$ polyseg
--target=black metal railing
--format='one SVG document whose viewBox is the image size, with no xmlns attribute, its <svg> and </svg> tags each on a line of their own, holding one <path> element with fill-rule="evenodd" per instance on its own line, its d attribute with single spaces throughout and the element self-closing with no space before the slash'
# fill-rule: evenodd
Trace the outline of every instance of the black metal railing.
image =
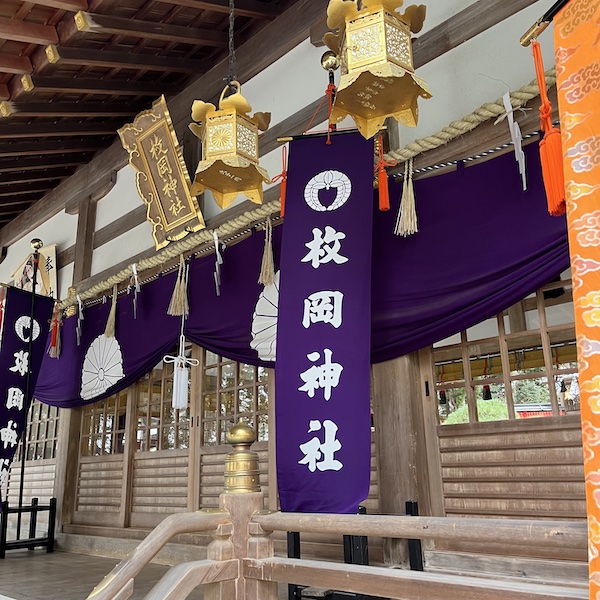
<svg viewBox="0 0 600 600">
<path fill-rule="evenodd" d="M 45 547 L 48 553 L 53 552 L 54 548 L 55 534 L 56 502 L 56 498 L 51 498 L 48 505 L 40 505 L 38 498 L 32 498 L 31 505 L 11 508 L 8 501 L 3 501 L 0 516 L 0 559 L 4 559 L 7 550 L 20 549 L 26 548 L 31 549 L 38 547 Z M 37 523 L 39 513 L 48 511 L 48 523 L 47 534 L 42 537 L 37 537 Z M 16 531 L 16 539 L 12 540 L 8 540 L 8 533 L 9 515 L 16 514 L 18 517 L 18 525 Z M 28 537 L 22 539 L 21 532 L 21 517 L 26 514 L 30 514 Z"/>
</svg>

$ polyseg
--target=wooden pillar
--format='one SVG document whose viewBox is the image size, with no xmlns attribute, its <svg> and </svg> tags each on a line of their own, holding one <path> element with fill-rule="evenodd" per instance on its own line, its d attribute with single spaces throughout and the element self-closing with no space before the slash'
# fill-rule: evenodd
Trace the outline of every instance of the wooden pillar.
<svg viewBox="0 0 600 600">
<path fill-rule="evenodd" d="M 56 531 L 60 532 L 63 524 L 71 524 L 75 507 L 78 478 L 79 450 L 82 410 L 78 409 L 59 409 L 59 428 L 54 487 L 53 493 L 57 500 Z M 93 248 L 93 239 L 96 222 L 96 202 L 113 188 L 116 182 L 116 172 L 112 171 L 91 195 L 89 190 L 82 190 L 82 194 L 68 202 L 65 209 L 69 214 L 78 214 L 77 233 L 74 257 L 74 270 L 72 282 L 75 285 L 90 276 Z"/>
<path fill-rule="evenodd" d="M 75 409 L 60 409 L 57 451 L 53 494 L 57 501 L 56 521 L 57 529 L 60 532 L 63 525 L 72 523 L 75 506 L 77 485 L 79 449 L 82 408 Z"/>
<path fill-rule="evenodd" d="M 379 503 L 381 514 L 405 515 L 405 502 L 412 500 L 419 502 L 420 512 L 425 514 L 428 510 L 427 463 L 425 445 L 418 354 L 415 353 L 372 366 L 372 388 L 379 489 Z M 384 563 L 391 565 L 407 567 L 408 561 L 407 541 L 403 540 L 384 539 Z"/>
</svg>

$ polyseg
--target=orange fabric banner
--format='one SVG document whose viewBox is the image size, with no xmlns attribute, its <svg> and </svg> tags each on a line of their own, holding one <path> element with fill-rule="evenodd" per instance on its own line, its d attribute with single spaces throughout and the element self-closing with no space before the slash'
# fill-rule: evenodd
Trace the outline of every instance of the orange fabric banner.
<svg viewBox="0 0 600 600">
<path fill-rule="evenodd" d="M 590 600 L 600 600 L 600 42 L 600 0 L 571 0 L 554 20 L 558 95 L 561 126 L 570 250 L 572 270 L 579 373 L 588 521 L 590 576 Z"/>
</svg>

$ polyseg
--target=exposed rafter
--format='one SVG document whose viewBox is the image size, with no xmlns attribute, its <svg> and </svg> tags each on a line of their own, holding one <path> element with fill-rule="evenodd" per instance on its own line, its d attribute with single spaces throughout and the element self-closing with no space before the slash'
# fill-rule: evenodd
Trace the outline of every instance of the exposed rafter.
<svg viewBox="0 0 600 600">
<path fill-rule="evenodd" d="M 103 117 L 111 118 L 128 117 L 135 115 L 140 111 L 129 103 L 74 102 L 38 102 L 26 101 L 0 101 L 0 116 L 6 118 L 15 116 L 33 118 L 33 117 L 76 118 Z"/>
<path fill-rule="evenodd" d="M 82 152 L 90 152 L 98 150 L 98 142 L 92 138 L 82 140 L 71 140 L 53 139 L 48 141 L 26 142 L 19 143 L 11 142 L 0 143 L 0 158 L 22 156 L 33 156 L 49 154 L 64 154 Z"/>
<path fill-rule="evenodd" d="M 29 4 L 44 6 L 57 9 L 75 12 L 81 10 L 87 10 L 88 6 L 87 0 L 28 0 Z"/>
<path fill-rule="evenodd" d="M 72 21 L 62 22 L 59 28 L 61 40 L 63 44 L 75 39 L 82 34 L 107 34 L 157 40 L 199 46 L 225 47 L 227 43 L 227 34 L 221 31 L 205 29 L 199 29 L 181 26 L 99 14 L 80 11 L 74 17 Z"/>
<path fill-rule="evenodd" d="M 53 26 L 44 25 L 0 17 L 0 39 L 43 45 L 58 43 L 58 34 Z"/>
<path fill-rule="evenodd" d="M 162 93 L 168 94 L 173 93 L 177 90 L 171 85 L 122 80 L 41 76 L 33 76 L 25 75 L 20 78 L 13 78 L 10 85 L 10 97 L 15 100 L 24 94 L 47 93 L 65 93 L 94 94 L 108 96 L 117 96 L 121 95 L 158 97 Z"/>
<path fill-rule="evenodd" d="M 55 186 L 48 184 L 43 185 L 40 183 L 35 184 L 23 183 L 18 183 L 20 184 L 0 185 L 0 198 L 9 197 L 17 194 L 21 195 L 26 194 L 37 194 L 44 193 Z"/>
<path fill-rule="evenodd" d="M 99 122 L 93 122 L 89 121 L 83 122 L 68 121 L 67 122 L 37 124 L 34 128 L 28 123 L 16 123 L 3 126 L 0 130 L 0 139 L 17 139 L 26 138 L 83 136 L 95 136 L 99 135 L 104 136 L 113 134 L 119 125 L 105 121 Z"/>
<path fill-rule="evenodd" d="M 2 53 L 0 53 L 0 72 L 14 74 L 31 74 L 33 71 L 33 67 L 29 58 L 24 56 L 20 56 Z"/>
<path fill-rule="evenodd" d="M 280 9 L 274 5 L 261 2 L 254 0 L 235 0 L 235 12 L 236 16 L 241 16 L 262 19 L 275 19 L 280 13 Z M 162 2 L 174 5 L 227 14 L 229 10 L 229 0 L 158 0 Z"/>
<path fill-rule="evenodd" d="M 175 60 L 165 56 L 103 50 L 102 53 L 92 49 L 50 45 L 36 53 L 33 58 L 33 63 L 37 73 L 41 73 L 53 65 L 71 65 L 85 67 L 101 67 L 108 68 L 157 71 L 173 73 L 174 72 L 200 74 L 206 70 L 204 61 L 182 58 Z"/>
<path fill-rule="evenodd" d="M 0 174 L 16 172 L 35 171 L 56 167 L 75 167 L 87 163 L 91 157 L 92 152 L 74 152 L 65 156 L 61 155 L 33 156 L 34 157 L 23 156 L 12 158 L 4 158 L 0 163 Z"/>
<path fill-rule="evenodd" d="M 1 173 L 0 176 L 0 191 L 3 185 L 15 183 L 30 183 L 63 179 L 73 173 L 73 168 L 61 167 L 59 168 L 41 170 L 38 172 L 30 172 L 24 177 L 16 173 Z"/>
</svg>

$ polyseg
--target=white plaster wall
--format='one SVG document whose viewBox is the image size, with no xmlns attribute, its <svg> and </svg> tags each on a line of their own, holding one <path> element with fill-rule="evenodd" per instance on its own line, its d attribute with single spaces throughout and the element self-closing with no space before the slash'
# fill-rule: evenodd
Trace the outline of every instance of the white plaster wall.
<svg viewBox="0 0 600 600">
<path fill-rule="evenodd" d="M 138 207 L 143 203 L 137 191 L 135 183 L 135 171 L 131 166 L 127 165 L 118 171 L 116 183 L 112 190 L 97 203 L 96 218 L 96 229 L 98 230 L 111 223 Z"/>
<path fill-rule="evenodd" d="M 77 224 L 77 215 L 70 215 L 63 211 L 44 223 L 26 236 L 9 247 L 6 258 L 0 265 L 0 282 L 9 283 L 13 280 L 12 275 L 15 271 L 31 252 L 30 241 L 35 238 L 41 239 L 45 245 L 57 244 L 57 255 L 75 243 Z M 72 265 L 70 269 L 62 269 L 57 272 L 59 297 L 66 297 L 68 287 L 72 284 Z"/>
<path fill-rule="evenodd" d="M 134 256 L 154 245 L 151 227 L 146 221 L 133 229 L 96 249 L 93 254 L 91 272 L 93 276 L 125 260 L 130 257 Z"/>
</svg>

